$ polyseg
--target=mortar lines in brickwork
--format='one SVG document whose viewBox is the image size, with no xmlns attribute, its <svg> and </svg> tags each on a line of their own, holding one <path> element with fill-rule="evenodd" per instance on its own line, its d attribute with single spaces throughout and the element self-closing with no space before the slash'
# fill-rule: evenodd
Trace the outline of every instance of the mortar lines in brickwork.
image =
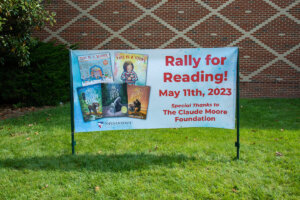
<svg viewBox="0 0 300 200">
<path fill-rule="evenodd" d="M 160 45 L 159 48 L 165 48 L 170 44 L 180 38 L 182 38 L 194 47 L 201 47 L 199 44 L 186 35 L 190 31 L 206 20 L 213 16 L 217 16 L 238 31 L 243 35 L 226 46 L 235 46 L 244 39 L 249 38 L 269 52 L 276 56 L 276 58 L 270 61 L 256 70 L 247 75 L 240 73 L 241 81 L 247 82 L 251 82 L 251 78 L 257 75 L 264 70 L 281 60 L 300 73 L 300 68 L 285 57 L 299 48 L 300 48 L 300 43 L 283 53 L 279 53 L 261 41 L 256 37 L 253 34 L 274 20 L 283 15 L 287 17 L 299 25 L 300 21 L 295 17 L 291 15 L 288 11 L 295 6 L 300 3 L 300 0 L 297 0 L 285 8 L 281 8 L 270 0 L 261 0 L 272 6 L 276 11 L 276 13 L 249 31 L 247 31 L 219 12 L 235 1 L 236 0 L 230 0 L 224 3 L 215 9 L 200 0 L 194 0 L 200 5 L 209 11 L 209 13 L 192 24 L 182 31 L 177 30 L 176 28 L 155 14 L 154 11 L 164 5 L 169 0 L 162 0 L 150 9 L 146 8 L 134 0 L 129 0 L 129 2 L 142 11 L 144 12 L 139 16 L 125 25 L 117 31 L 112 30 L 110 27 L 100 21 L 92 15 L 88 13 L 101 4 L 103 0 L 94 2 L 88 9 L 83 9 L 79 6 L 70 0 L 62 0 L 64 1 L 74 8 L 79 11 L 79 14 L 61 27 L 57 31 L 53 31 L 46 27 L 45 30 L 51 35 L 43 41 L 49 41 L 54 38 L 56 38 L 62 42 L 70 45 L 70 43 L 59 35 L 63 31 L 82 17 L 86 16 L 111 34 L 108 38 L 98 44 L 95 45 L 93 49 L 98 49 L 105 45 L 113 39 L 118 38 L 130 47 L 134 49 L 140 48 L 121 35 L 125 31 L 148 15 L 176 34 L 171 38 Z"/>
</svg>

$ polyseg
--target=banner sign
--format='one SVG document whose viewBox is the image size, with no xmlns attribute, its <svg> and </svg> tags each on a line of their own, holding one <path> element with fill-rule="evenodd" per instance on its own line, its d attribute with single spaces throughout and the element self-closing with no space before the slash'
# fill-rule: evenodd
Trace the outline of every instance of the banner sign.
<svg viewBox="0 0 300 200">
<path fill-rule="evenodd" d="M 211 48 L 177 49 L 129 50 L 74 50 L 70 52 L 71 71 L 73 86 L 73 99 L 74 124 L 75 132 L 82 132 L 129 129 L 169 128 L 192 127 L 213 127 L 235 129 L 236 91 L 238 48 L 232 47 L 229 48 Z"/>
</svg>

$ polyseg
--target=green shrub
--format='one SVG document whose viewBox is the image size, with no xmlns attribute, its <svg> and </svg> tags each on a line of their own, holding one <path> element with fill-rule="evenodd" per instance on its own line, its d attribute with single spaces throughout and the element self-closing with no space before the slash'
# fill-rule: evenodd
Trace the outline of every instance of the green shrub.
<svg viewBox="0 0 300 200">
<path fill-rule="evenodd" d="M 39 0 L 1 0 L 0 3 L 0 55 L 1 53 L 0 61 L 0 65 L 4 65 L 7 66 L 7 62 L 9 59 L 9 57 L 13 57 L 17 61 L 19 65 L 24 66 L 28 66 L 30 63 L 30 47 L 35 41 L 31 38 L 31 34 L 34 29 L 39 29 L 44 26 L 44 24 L 48 22 L 52 25 L 55 23 L 55 18 L 54 20 L 55 13 L 51 13 L 44 9 L 45 1 Z"/>
<path fill-rule="evenodd" d="M 69 71 L 69 49 L 64 45 L 55 45 L 53 41 L 48 43 L 40 42 L 30 50 L 30 65 L 26 67 L 19 67 L 17 61 L 11 60 L 8 62 L 8 66 L 1 69 L 1 93 L 0 97 L 2 102 L 10 104 L 14 104 L 30 106 L 56 105 L 60 102 L 64 102 L 68 101 L 70 92 L 69 89 L 70 84 Z"/>
</svg>

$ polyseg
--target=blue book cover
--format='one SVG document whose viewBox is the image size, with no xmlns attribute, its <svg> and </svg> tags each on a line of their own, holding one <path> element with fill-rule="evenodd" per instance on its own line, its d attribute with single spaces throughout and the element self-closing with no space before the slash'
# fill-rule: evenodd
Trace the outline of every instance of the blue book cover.
<svg viewBox="0 0 300 200">
<path fill-rule="evenodd" d="M 100 54 L 95 54 L 80 56 L 78 56 L 78 60 L 79 64 L 81 79 L 83 87 L 84 86 L 100 83 L 108 83 L 113 82 L 113 78 L 111 62 L 111 58 L 109 53 L 104 53 Z"/>
<path fill-rule="evenodd" d="M 96 85 L 92 85 L 83 87 L 78 87 L 77 90 L 79 100 L 83 119 L 86 122 L 96 120 L 102 118 L 102 101 L 101 84 L 94 84 Z"/>
</svg>

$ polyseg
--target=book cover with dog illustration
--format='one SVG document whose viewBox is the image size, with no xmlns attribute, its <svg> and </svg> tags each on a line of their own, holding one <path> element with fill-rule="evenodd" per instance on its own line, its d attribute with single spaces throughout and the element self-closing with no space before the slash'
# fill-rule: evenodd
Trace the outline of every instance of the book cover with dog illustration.
<svg viewBox="0 0 300 200">
<path fill-rule="evenodd" d="M 101 54 L 95 54 L 82 56 L 78 56 L 78 59 L 81 77 L 82 84 L 83 86 L 95 84 L 100 83 L 106 83 L 113 82 L 113 78 L 111 62 L 111 58 L 109 53 L 105 53 Z"/>
<path fill-rule="evenodd" d="M 127 89 L 128 99 L 128 116 L 134 118 L 142 119 L 146 119 L 149 102 L 150 88 L 149 86 L 140 86 L 128 85 Z"/>
<path fill-rule="evenodd" d="M 117 83 L 126 83 L 129 85 L 139 85 L 143 86 L 146 85 L 147 66 L 148 64 L 148 55 L 138 54 L 121 53 L 117 53 L 115 54 L 114 75 L 114 81 Z"/>
<path fill-rule="evenodd" d="M 93 85 L 82 87 L 77 88 L 77 91 L 81 109 L 84 121 L 86 122 L 96 120 L 102 118 L 102 101 L 101 84 L 97 84 Z"/>
<path fill-rule="evenodd" d="M 128 108 L 127 89 L 127 85 L 126 83 L 120 84 L 111 84 L 107 83 L 109 84 L 102 84 L 102 97 L 103 113 L 103 117 L 124 117 L 128 116 Z"/>
</svg>

